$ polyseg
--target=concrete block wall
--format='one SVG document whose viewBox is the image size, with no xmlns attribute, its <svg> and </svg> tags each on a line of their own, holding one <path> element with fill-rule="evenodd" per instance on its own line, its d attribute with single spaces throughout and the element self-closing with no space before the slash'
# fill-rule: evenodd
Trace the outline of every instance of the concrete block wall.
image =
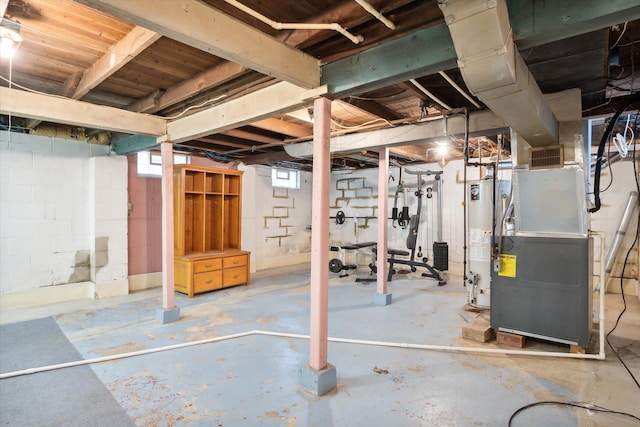
<svg viewBox="0 0 640 427">
<path fill-rule="evenodd" d="M 101 297 L 128 293 L 128 255 L 127 222 L 128 218 L 127 167 L 127 160 L 125 156 L 102 156 L 89 158 L 89 240 L 91 281 L 95 283 L 97 297 Z"/>
<path fill-rule="evenodd" d="M 243 204 L 243 240 L 253 239 L 253 246 L 248 241 L 247 250 L 252 250 L 256 269 L 261 269 L 309 261 L 311 248 L 310 243 L 311 235 L 310 231 L 312 198 L 311 189 L 311 173 L 302 171 L 300 178 L 300 189 L 291 189 L 273 188 L 271 181 L 271 168 L 260 166 L 246 166 L 243 184 L 244 191 Z"/>
<path fill-rule="evenodd" d="M 373 168 L 346 174 L 332 174 L 331 181 L 330 206 L 330 215 L 334 218 L 338 211 L 342 211 L 347 218 L 344 224 L 339 225 L 332 219 L 330 225 L 330 244 L 346 244 L 357 242 L 376 241 L 378 223 L 377 219 L 378 211 L 378 168 Z M 423 194 L 422 201 L 421 221 L 419 227 L 418 246 L 422 246 L 424 256 L 432 257 L 432 244 L 435 238 L 436 223 L 436 202 L 435 183 L 432 177 L 425 176 L 426 184 L 422 191 L 429 187 L 433 187 L 433 196 L 430 200 Z M 391 219 L 387 219 L 388 235 L 388 248 L 406 249 L 406 240 L 410 229 L 400 227 L 397 223 L 393 226 Z M 397 186 L 399 182 L 399 169 L 393 166 L 390 171 L 393 179 L 389 178 L 389 211 L 386 218 L 391 218 Z M 409 189 L 407 199 L 410 215 L 417 214 L 418 200 L 414 194 L 416 189 Z M 436 165 L 418 165 L 408 168 L 413 171 L 426 170 L 438 171 L 442 169 Z M 407 184 L 413 184 L 417 182 L 417 176 L 403 174 L 403 181 Z M 404 204 L 404 193 L 398 195 L 397 205 L 400 210 Z"/>
<path fill-rule="evenodd" d="M 92 297 L 95 293 L 94 279 L 100 283 L 126 280 L 126 232 L 126 159 L 117 156 L 108 157 L 108 147 L 47 137 L 0 132 L 0 292 L 3 296 L 3 304 L 10 301 L 9 295 L 46 289 L 47 295 L 43 303 L 65 299 L 65 291 L 76 296 L 79 292 Z M 95 237 L 108 237 L 108 245 L 101 241 Z M 94 198 L 94 190 L 98 190 L 102 193 Z M 55 295 L 50 291 L 55 288 L 60 291 Z"/>
</svg>

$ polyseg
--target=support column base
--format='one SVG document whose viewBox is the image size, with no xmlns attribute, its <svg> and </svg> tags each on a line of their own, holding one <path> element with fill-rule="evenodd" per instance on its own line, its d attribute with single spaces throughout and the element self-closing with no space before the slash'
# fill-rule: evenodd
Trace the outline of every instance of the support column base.
<svg viewBox="0 0 640 427">
<path fill-rule="evenodd" d="M 375 294 L 374 292 L 374 304 L 383 306 L 390 305 L 392 300 L 392 294 L 390 293 L 381 294 L 376 292 Z"/>
<path fill-rule="evenodd" d="M 174 322 L 180 319 L 180 307 L 175 307 L 170 309 L 162 308 L 156 308 L 156 318 L 160 323 L 165 324 Z"/>
<path fill-rule="evenodd" d="M 322 370 L 316 370 L 307 364 L 300 368 L 299 375 L 299 384 L 307 391 L 318 396 L 322 396 L 337 387 L 337 381 L 336 370 L 333 365 L 329 364 Z"/>
</svg>

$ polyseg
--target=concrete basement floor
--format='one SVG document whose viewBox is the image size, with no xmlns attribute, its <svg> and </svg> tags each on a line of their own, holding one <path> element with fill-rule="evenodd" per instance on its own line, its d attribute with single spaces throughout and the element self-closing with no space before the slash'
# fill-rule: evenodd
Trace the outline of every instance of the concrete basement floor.
<svg viewBox="0 0 640 427">
<path fill-rule="evenodd" d="M 93 370 L 135 423 L 141 426 L 203 425 L 210 426 L 505 426 L 514 410 L 540 400 L 583 401 L 640 416 L 640 391 L 608 347 L 606 361 L 495 355 L 480 355 L 338 343 L 329 343 L 329 362 L 337 367 L 338 389 L 322 397 L 311 396 L 298 387 L 298 369 L 308 361 L 308 340 L 254 335 L 245 337 L 90 365 Z M 157 323 L 154 311 L 162 305 L 160 288 L 103 300 L 66 303 L 0 313 L 0 324 L 51 316 L 85 359 L 199 340 L 258 329 L 299 334 L 309 334 L 309 265 L 300 265 L 258 272 L 252 278 L 252 284 L 199 295 L 192 299 L 176 293 L 176 305 L 181 308 L 181 321 L 165 325 Z M 329 335 L 335 337 L 424 344 L 499 347 L 496 343 L 481 344 L 461 339 L 461 329 L 470 320 L 463 310 L 467 294 L 460 278 L 450 277 L 448 286 L 438 287 L 437 282 L 401 275 L 388 285 L 394 301 L 387 307 L 372 304 L 375 284 L 355 284 L 352 277 L 330 279 Z M 639 424 L 632 419 L 567 407 L 539 406 L 518 414 L 513 426 L 630 426 Z M 640 305 L 636 297 L 628 297 L 625 315 L 611 340 L 636 376 L 640 378 Z M 622 306 L 620 294 L 607 294 L 606 332 L 610 330 Z M 527 339 L 526 349 L 568 352 L 568 346 Z"/>
</svg>

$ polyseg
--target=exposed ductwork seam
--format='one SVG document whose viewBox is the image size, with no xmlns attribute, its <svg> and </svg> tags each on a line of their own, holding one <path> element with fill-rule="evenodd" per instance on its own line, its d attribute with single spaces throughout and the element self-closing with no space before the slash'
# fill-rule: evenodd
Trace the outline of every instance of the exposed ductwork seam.
<svg viewBox="0 0 640 427">
<path fill-rule="evenodd" d="M 364 37 L 360 35 L 354 35 L 337 23 L 328 23 L 324 24 L 320 23 L 285 23 L 277 22 L 267 17 L 235 0 L 223 0 L 227 3 L 233 6 L 277 30 L 281 30 L 306 29 L 306 30 L 319 29 L 333 30 L 341 34 L 350 40 L 355 44 L 358 44 L 364 40 Z"/>
<path fill-rule="evenodd" d="M 496 115 L 502 119 L 533 147 L 538 147 L 557 144 L 559 136 L 558 121 L 514 44 L 505 0 L 439 0 L 439 6 L 443 13 L 451 34 L 458 58 L 458 65 L 469 91 L 491 109 Z"/>
</svg>

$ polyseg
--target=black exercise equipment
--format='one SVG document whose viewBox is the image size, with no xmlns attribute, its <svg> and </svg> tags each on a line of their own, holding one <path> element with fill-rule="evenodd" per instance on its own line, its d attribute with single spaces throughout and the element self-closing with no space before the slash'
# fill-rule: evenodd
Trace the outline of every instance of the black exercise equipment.
<svg viewBox="0 0 640 427">
<path fill-rule="evenodd" d="M 409 218 L 409 231 L 406 242 L 407 247 L 410 251 L 395 249 L 387 249 L 388 257 L 387 261 L 389 265 L 387 281 L 392 281 L 393 275 L 397 273 L 394 269 L 394 265 L 400 264 L 409 266 L 412 272 L 417 271 L 417 268 L 424 268 L 429 271 L 422 273 L 422 277 L 430 277 L 439 281 L 438 286 L 446 285 L 446 281 L 435 267 L 428 264 L 428 259 L 424 257 L 420 259 L 416 259 L 416 246 L 420 221 L 422 202 L 424 181 L 422 179 L 422 175 L 435 175 L 436 180 L 441 179 L 442 171 L 433 172 L 431 171 L 414 171 L 405 170 L 406 173 L 417 176 L 417 188 L 415 194 L 418 199 L 417 213 Z M 436 254 L 436 245 L 434 242 L 434 257 L 437 257 L 438 266 L 444 270 L 448 269 L 448 261 L 444 262 L 442 257 L 448 257 L 448 248 L 444 242 L 438 242 Z M 406 256 L 410 259 L 400 258 Z M 420 247 L 417 252 L 422 252 Z"/>
<path fill-rule="evenodd" d="M 376 246 L 376 242 L 364 242 L 362 243 L 357 243 L 346 245 L 340 245 L 342 246 L 334 245 L 330 246 L 330 250 L 339 253 L 339 258 L 334 258 L 329 261 L 329 270 L 333 273 L 339 274 L 339 277 L 344 277 L 348 276 L 347 270 L 357 270 L 357 264 L 345 264 L 345 254 L 347 250 L 352 250 L 356 251 L 368 247 Z"/>
</svg>

